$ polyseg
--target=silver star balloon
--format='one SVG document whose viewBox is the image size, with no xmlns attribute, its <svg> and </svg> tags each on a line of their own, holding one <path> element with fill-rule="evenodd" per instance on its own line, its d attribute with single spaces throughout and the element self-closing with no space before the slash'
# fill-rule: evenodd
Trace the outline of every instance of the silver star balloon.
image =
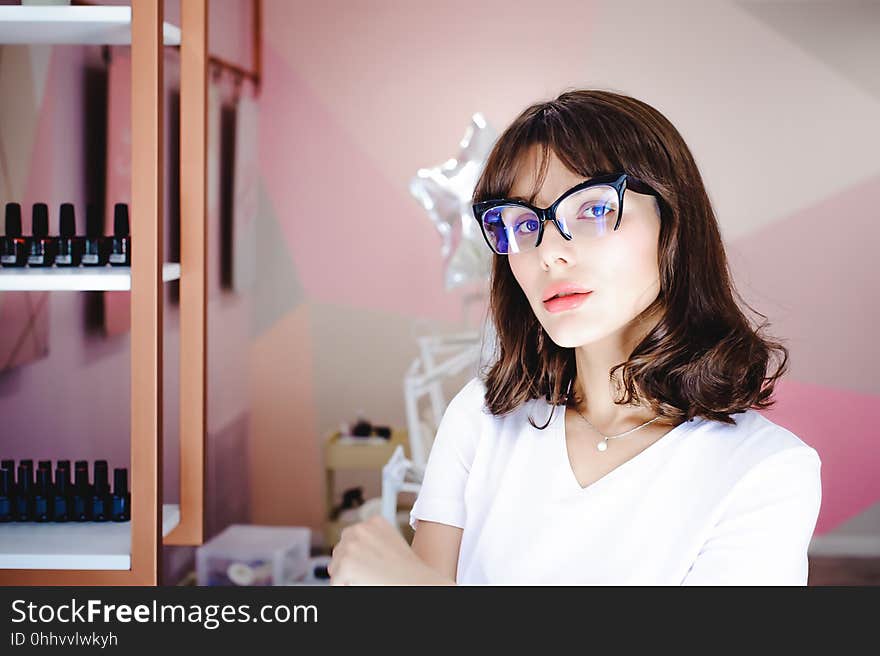
<svg viewBox="0 0 880 656">
<path fill-rule="evenodd" d="M 492 253 L 486 243 L 472 213 L 471 200 L 475 185 L 497 136 L 480 113 L 475 113 L 460 144 L 459 156 L 435 167 L 419 169 L 409 186 L 411 193 L 425 209 L 442 238 L 441 256 L 446 260 L 445 288 L 449 290 L 476 280 L 484 280 L 489 277 Z"/>
</svg>

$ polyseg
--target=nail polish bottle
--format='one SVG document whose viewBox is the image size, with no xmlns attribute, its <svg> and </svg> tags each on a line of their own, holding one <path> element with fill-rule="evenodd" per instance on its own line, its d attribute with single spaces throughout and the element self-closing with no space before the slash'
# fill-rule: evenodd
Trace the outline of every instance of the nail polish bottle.
<svg viewBox="0 0 880 656">
<path fill-rule="evenodd" d="M 93 521 L 100 522 L 109 521 L 111 513 L 110 491 L 108 477 L 108 465 L 106 460 L 96 460 L 94 464 L 94 476 L 93 493 L 91 499 L 91 513 Z"/>
<path fill-rule="evenodd" d="M 114 266 L 130 266 L 130 251 L 131 245 L 129 231 L 129 224 L 128 205 L 124 203 L 117 203 L 114 207 L 114 234 L 111 240 L 109 259 L 109 263 Z"/>
<path fill-rule="evenodd" d="M 0 469 L 6 469 L 10 470 L 12 478 L 13 488 L 13 494 L 14 496 L 15 482 L 15 473 L 16 467 L 14 459 L 3 459 L 0 463 Z"/>
<path fill-rule="evenodd" d="M 72 203 L 62 203 L 60 207 L 59 222 L 59 236 L 56 241 L 55 265 L 62 267 L 78 267 L 82 259 L 82 238 L 76 235 L 76 226 L 74 206 Z"/>
<path fill-rule="evenodd" d="M 32 481 L 30 475 L 30 471 L 26 465 L 21 462 L 18 468 L 18 481 L 15 500 L 15 520 L 19 522 L 26 522 L 31 520 L 32 516 Z"/>
<path fill-rule="evenodd" d="M 51 469 L 40 467 L 37 471 L 37 479 L 33 499 L 33 520 L 37 522 L 47 522 L 51 520 L 52 495 L 51 486 Z"/>
<path fill-rule="evenodd" d="M 87 266 L 103 266 L 107 264 L 108 258 L 108 250 L 106 247 L 106 239 L 103 235 L 103 227 L 100 214 L 95 204 L 88 204 L 86 214 L 86 235 L 83 241 L 83 254 L 81 260 L 82 265 Z"/>
<path fill-rule="evenodd" d="M 5 267 L 24 267 L 27 262 L 27 241 L 22 232 L 21 209 L 20 204 L 10 202 L 5 205 L 5 235 L 0 240 L 0 264 Z"/>
<path fill-rule="evenodd" d="M 14 521 L 14 482 L 11 469 L 4 467 L 0 471 L 0 523 L 5 523 Z"/>
<path fill-rule="evenodd" d="M 88 479 L 88 465 L 86 461 L 76 461 L 75 466 L 74 490 L 70 498 L 70 503 L 69 514 L 72 521 L 84 522 L 90 520 L 89 509 L 89 500 L 91 496 Z"/>
<path fill-rule="evenodd" d="M 69 519 L 69 512 L 71 488 L 69 467 L 65 468 L 61 466 L 60 460 L 56 469 L 53 510 L 53 520 L 56 522 L 67 522 Z"/>
<path fill-rule="evenodd" d="M 49 236 L 48 206 L 44 203 L 35 203 L 33 207 L 32 220 L 32 235 L 28 240 L 28 254 L 27 265 L 34 267 L 50 267 L 54 264 L 55 250 L 55 240 Z"/>
<path fill-rule="evenodd" d="M 131 501 L 130 494 L 128 490 L 127 473 L 127 468 L 114 468 L 114 487 L 112 499 L 112 520 L 116 522 L 122 522 L 130 520 Z"/>
</svg>

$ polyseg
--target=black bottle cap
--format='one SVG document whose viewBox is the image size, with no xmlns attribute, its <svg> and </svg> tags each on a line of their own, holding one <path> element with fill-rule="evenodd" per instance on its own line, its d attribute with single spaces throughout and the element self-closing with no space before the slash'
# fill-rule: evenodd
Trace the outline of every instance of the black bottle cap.
<svg viewBox="0 0 880 656">
<path fill-rule="evenodd" d="M 15 465 L 15 461 L 12 459 L 3 459 L 0 463 L 0 469 L 14 469 Z"/>
<path fill-rule="evenodd" d="M 101 215 L 99 209 L 95 203 L 88 203 L 86 210 L 86 235 L 93 238 L 103 236 L 103 224 Z"/>
<path fill-rule="evenodd" d="M 61 469 L 70 470 L 70 460 L 58 460 L 57 463 L 57 468 Z"/>
<path fill-rule="evenodd" d="M 124 237 L 129 235 L 129 220 L 128 205 L 124 203 L 116 203 L 114 207 L 114 235 L 117 237 Z"/>
<path fill-rule="evenodd" d="M 5 235 L 11 237 L 22 237 L 21 204 L 8 201 L 5 208 Z"/>
<path fill-rule="evenodd" d="M 128 493 L 127 468 L 114 468 L 114 485 L 113 494 L 119 496 L 123 496 Z"/>
<path fill-rule="evenodd" d="M 33 205 L 32 222 L 32 233 L 34 237 L 48 237 L 48 207 L 46 203 L 36 203 Z"/>
<path fill-rule="evenodd" d="M 18 478 L 19 496 L 25 495 L 31 487 L 32 483 L 32 479 L 29 473 L 29 469 L 21 463 L 18 468 Z"/>
<path fill-rule="evenodd" d="M 0 470 L 0 496 L 7 497 L 11 496 L 11 492 L 14 485 L 12 470 L 4 468 Z"/>
<path fill-rule="evenodd" d="M 38 462 L 38 470 L 43 469 L 49 469 L 51 472 L 51 460 L 41 460 L 39 461 Z"/>
<path fill-rule="evenodd" d="M 70 484 L 69 475 L 69 470 L 59 467 L 56 468 L 55 483 L 56 490 L 58 494 L 63 495 L 69 491 Z"/>
<path fill-rule="evenodd" d="M 60 207 L 59 222 L 59 235 L 66 238 L 73 237 L 76 235 L 76 227 L 74 205 L 71 203 L 62 203 Z"/>
<path fill-rule="evenodd" d="M 82 490 L 88 488 L 89 482 L 88 469 L 84 467 L 77 466 L 75 472 L 75 487 Z"/>
<path fill-rule="evenodd" d="M 102 494 L 109 493 L 108 470 L 108 464 L 106 460 L 96 460 L 94 464 L 94 477 L 93 481 L 96 494 Z"/>
<path fill-rule="evenodd" d="M 86 460 L 79 460 L 75 461 L 75 469 L 88 468 L 88 461 Z"/>
<path fill-rule="evenodd" d="M 18 474 L 19 486 L 24 478 L 27 480 L 28 486 L 32 486 L 34 481 L 33 470 L 33 461 L 30 459 L 24 459 L 19 462 Z"/>
<path fill-rule="evenodd" d="M 56 487 L 62 483 L 62 481 L 66 488 L 70 485 L 70 474 L 69 467 L 62 467 L 61 462 L 64 461 L 59 461 L 55 474 L 55 481 Z"/>
<path fill-rule="evenodd" d="M 48 493 L 49 487 L 51 483 L 51 469 L 40 468 L 37 472 L 37 482 L 36 484 L 38 491 L 44 495 Z"/>
</svg>

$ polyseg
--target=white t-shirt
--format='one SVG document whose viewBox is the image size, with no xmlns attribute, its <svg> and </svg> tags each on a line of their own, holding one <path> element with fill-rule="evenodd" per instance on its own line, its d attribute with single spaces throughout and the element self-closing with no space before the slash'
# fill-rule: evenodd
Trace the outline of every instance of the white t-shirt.
<svg viewBox="0 0 880 656">
<path fill-rule="evenodd" d="M 458 392 L 447 407 L 428 457 L 423 482 L 410 514 L 410 525 L 416 530 L 416 519 L 432 521 L 463 528 L 457 571 L 458 584 L 641 585 L 807 585 L 808 572 L 807 551 L 821 505 L 821 461 L 816 450 L 789 431 L 752 409 L 733 415 L 735 426 L 699 417 L 676 426 L 642 452 L 583 489 L 570 466 L 565 439 L 564 405 L 556 406 L 553 420 L 544 431 L 528 423 L 529 412 L 538 426 L 545 424 L 552 408 L 545 399 L 532 399 L 504 417 L 493 416 L 484 403 L 485 384 L 475 376 Z"/>
</svg>

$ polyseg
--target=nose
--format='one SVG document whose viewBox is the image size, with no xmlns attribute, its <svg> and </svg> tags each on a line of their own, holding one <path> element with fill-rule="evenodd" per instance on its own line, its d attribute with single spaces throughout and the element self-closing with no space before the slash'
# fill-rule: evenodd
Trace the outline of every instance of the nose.
<svg viewBox="0 0 880 656">
<path fill-rule="evenodd" d="M 544 231 L 541 241 L 537 248 L 538 253 L 543 261 L 550 265 L 561 259 L 567 262 L 572 262 L 573 256 L 573 241 L 565 238 L 556 224 L 552 220 L 548 220 L 545 224 Z"/>
</svg>

